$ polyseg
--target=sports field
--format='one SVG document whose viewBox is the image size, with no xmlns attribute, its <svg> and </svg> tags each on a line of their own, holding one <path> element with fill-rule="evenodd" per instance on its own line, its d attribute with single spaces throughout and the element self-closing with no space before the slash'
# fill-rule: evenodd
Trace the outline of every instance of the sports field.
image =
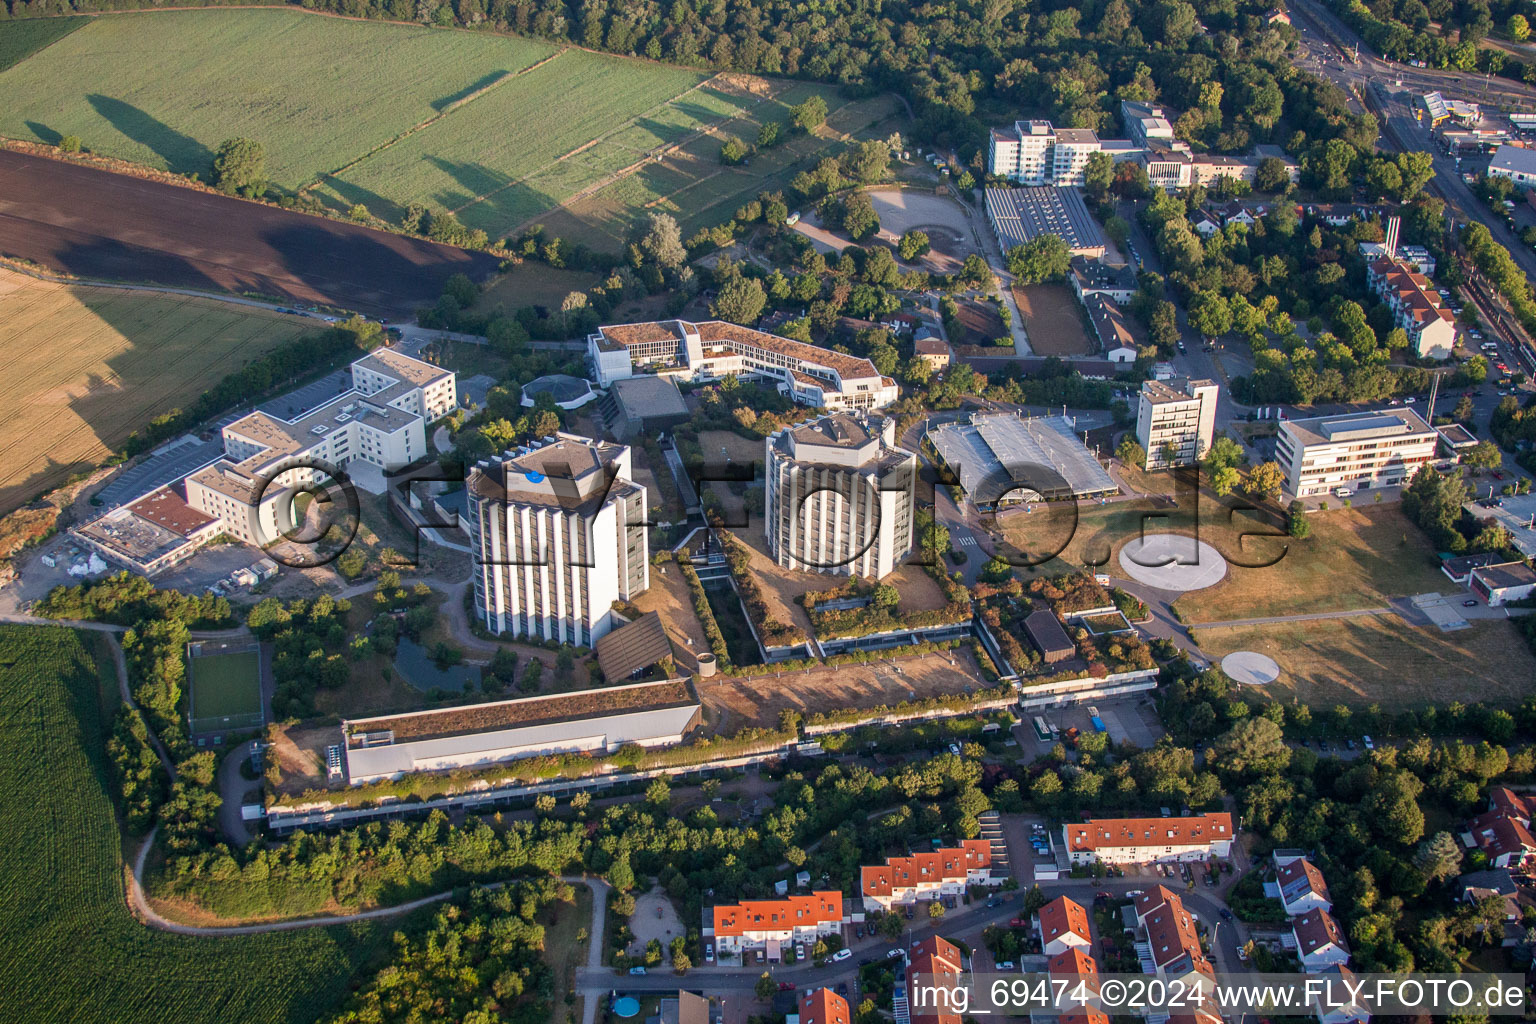
<svg viewBox="0 0 1536 1024">
<path fill-rule="evenodd" d="M 189 659 L 190 691 L 189 716 L 192 734 L 260 728 L 264 721 L 261 695 L 259 650 L 247 645 L 241 650 L 220 651 L 208 644 L 204 644 L 202 653 Z"/>
<path fill-rule="evenodd" d="M 718 74 L 565 48 L 539 40 L 346 20 L 279 9 L 148 12 L 99 18 L 50 44 L 25 22 L 0 23 L 0 68 L 8 52 L 19 62 L 0 73 L 0 135 L 49 143 L 72 133 L 94 152 L 181 173 L 209 174 L 213 152 L 227 137 L 246 136 L 262 143 L 273 183 L 288 190 L 307 189 L 340 211 L 362 202 L 375 215 L 397 223 L 410 203 L 455 212 L 465 224 L 498 238 L 541 218 L 561 235 L 610 249 L 651 208 L 673 212 L 688 228 L 725 219 L 745 200 L 776 187 L 852 138 L 900 130 L 891 96 L 851 102 L 820 86 L 727 73 Z M 789 121 L 788 107 L 817 92 L 826 97 L 831 114 L 815 134 L 797 136 L 733 169 L 719 163 L 718 150 L 728 133 L 753 141 L 763 120 Z"/>
<path fill-rule="evenodd" d="M 59 627 L 0 626 L 0 940 L 7 952 L 0 976 L 0 1021 L 34 1024 L 220 1024 L 230 1021 L 310 1021 L 327 1018 L 347 996 L 350 982 L 381 952 L 406 919 L 214 939 L 167 934 L 144 926 L 131 915 L 126 902 L 123 845 L 106 785 L 111 773 L 103 753 L 118 692 L 112 659 L 96 638 Z"/>
<path fill-rule="evenodd" d="M 0 386 L 0 513 L 9 511 L 80 470 L 97 465 L 132 433 L 277 345 L 324 328 L 321 323 L 211 300 L 110 288 L 56 284 L 0 268 L 0 363 L 6 370 Z"/>
</svg>

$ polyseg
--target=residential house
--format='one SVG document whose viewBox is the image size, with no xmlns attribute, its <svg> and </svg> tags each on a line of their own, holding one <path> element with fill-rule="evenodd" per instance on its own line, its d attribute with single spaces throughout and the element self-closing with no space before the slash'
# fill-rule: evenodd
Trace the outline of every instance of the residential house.
<svg viewBox="0 0 1536 1024">
<path fill-rule="evenodd" d="M 905 985 L 909 1006 L 910 1024 L 961 1024 L 959 1007 L 946 1002 L 935 1005 L 928 1001 L 920 1005 L 916 997 L 924 993 L 931 997 L 936 994 L 934 989 L 957 984 L 964 965 L 960 950 L 952 943 L 938 936 L 930 936 L 912 945 L 908 955 L 908 964 L 905 974 Z M 918 977 L 924 977 L 929 980 L 920 988 L 916 984 Z"/>
<path fill-rule="evenodd" d="M 1185 907 L 1181 898 L 1166 886 L 1158 885 L 1139 896 L 1135 901 L 1138 935 L 1137 951 L 1145 970 L 1171 981 L 1177 978 L 1191 984 L 1197 977 L 1214 978 L 1214 969 L 1201 944 L 1193 915 Z"/>
<path fill-rule="evenodd" d="M 1036 915 L 1036 927 L 1040 935 L 1043 953 L 1050 957 L 1074 947 L 1088 949 L 1092 942 L 1088 914 L 1082 905 L 1064 896 L 1060 896 L 1040 908 Z"/>
<path fill-rule="evenodd" d="M 822 987 L 802 992 L 798 1002 L 799 1024 L 850 1024 L 850 1015 L 848 1001 L 828 987 Z"/>
<path fill-rule="evenodd" d="M 1073 863 L 1084 864 L 1097 860 L 1110 863 L 1193 861 L 1228 856 L 1234 835 L 1232 816 L 1225 811 L 1184 817 L 1091 819 L 1082 823 L 1063 825 L 1063 843 Z"/>
<path fill-rule="evenodd" d="M 750 949 L 767 949 L 774 960 L 781 943 L 812 942 L 819 938 L 839 933 L 845 919 L 842 893 L 834 891 L 818 891 L 809 895 L 788 897 L 784 899 L 748 901 L 711 908 L 706 922 L 705 937 L 714 939 L 718 952 L 727 955 Z"/>
<path fill-rule="evenodd" d="M 1281 900 L 1287 915 L 1295 917 L 1315 908 L 1331 910 L 1331 898 L 1321 871 L 1306 858 L 1299 858 L 1280 865 L 1277 870 L 1277 879 L 1281 894 Z"/>
<path fill-rule="evenodd" d="M 1297 954 L 1305 972 L 1313 973 L 1329 966 L 1341 966 L 1347 964 L 1349 957 L 1349 948 L 1341 928 L 1329 911 L 1315 908 L 1292 920 L 1292 934 L 1296 944 Z"/>
<path fill-rule="evenodd" d="M 961 895 L 969 886 L 987 884 L 991 881 L 991 846 L 989 840 L 963 840 L 958 847 L 944 847 L 903 857 L 891 857 L 882 865 L 866 865 L 861 868 L 861 893 L 866 910 L 889 910 L 894 906 L 909 905 L 922 900 L 933 900 L 945 895 Z"/>
<path fill-rule="evenodd" d="M 1128 305 L 1137 291 L 1136 273 L 1129 265 L 1116 265 L 1076 255 L 1071 260 L 1069 266 L 1069 281 L 1079 301 L 1086 302 L 1089 295 L 1102 295 L 1120 305 Z"/>
<path fill-rule="evenodd" d="M 1473 819 L 1469 824 L 1468 829 L 1475 844 L 1487 856 L 1489 865 L 1493 867 L 1513 867 L 1522 866 L 1536 856 L 1536 840 L 1526 823 L 1501 811 L 1496 810 L 1487 812 Z"/>
</svg>

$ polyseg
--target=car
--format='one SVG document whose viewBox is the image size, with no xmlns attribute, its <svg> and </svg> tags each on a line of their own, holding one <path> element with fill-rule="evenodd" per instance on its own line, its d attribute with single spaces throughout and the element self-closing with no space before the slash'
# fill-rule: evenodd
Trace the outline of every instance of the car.
<svg viewBox="0 0 1536 1024">
<path fill-rule="evenodd" d="M 1346 745 L 1348 750 L 1353 751 L 1356 749 L 1356 744 L 1353 738 L 1346 738 Z"/>
<path fill-rule="evenodd" d="M 905 917 L 909 920 L 914 919 L 914 912 L 913 908 L 909 907 L 905 909 Z"/>
<path fill-rule="evenodd" d="M 1405 404 L 1410 405 L 1416 404 L 1417 400 L 1415 396 L 1410 396 L 1405 399 Z"/>
<path fill-rule="evenodd" d="M 1229 909 L 1224 907 L 1220 909 L 1220 914 L 1223 920 L 1229 921 L 1233 919 L 1233 912 Z"/>
<path fill-rule="evenodd" d="M 1144 890 L 1136 889 L 1127 891 L 1124 895 L 1127 897 L 1133 899 L 1144 895 Z"/>
<path fill-rule="evenodd" d="M 1352 496 L 1353 490 L 1348 487 L 1342 486 L 1334 489 L 1332 493 L 1339 498 L 1348 498 Z"/>
<path fill-rule="evenodd" d="M 1389 402 L 1389 406 L 1398 406 L 1402 405 L 1402 401 L 1397 398 L 1392 398 Z"/>
<path fill-rule="evenodd" d="M 961 748 L 958 743 L 952 742 L 947 746 L 950 753 L 956 756 L 960 756 L 961 752 Z"/>
<path fill-rule="evenodd" d="M 848 960 L 852 957 L 852 950 L 845 948 L 834 953 L 831 959 L 835 962 L 840 962 Z"/>
<path fill-rule="evenodd" d="M 1467 599 L 1462 602 L 1462 607 L 1476 607 L 1478 603 L 1475 599 Z"/>
<path fill-rule="evenodd" d="M 806 957 L 805 947 L 803 943 L 796 943 L 795 948 L 796 960 L 804 960 Z"/>
<path fill-rule="evenodd" d="M 714 963 L 714 948 L 712 943 L 706 943 L 704 950 L 706 963 Z"/>
<path fill-rule="evenodd" d="M 1015 961 L 1009 960 L 995 963 L 995 968 L 998 970 L 1014 970 L 1016 966 Z"/>
<path fill-rule="evenodd" d="M 905 958 L 905 952 L 899 948 L 893 948 L 888 950 L 886 956 L 888 958 Z"/>
<path fill-rule="evenodd" d="M 796 987 L 795 983 L 786 981 L 782 981 L 778 983 L 778 991 L 794 991 Z"/>
<path fill-rule="evenodd" d="M 1362 743 L 1366 750 L 1374 750 L 1374 743 L 1372 738 L 1369 734 L 1362 737 Z"/>
<path fill-rule="evenodd" d="M 633 976 L 645 976 L 648 970 L 643 966 L 630 967 L 629 974 Z"/>
<path fill-rule="evenodd" d="M 1493 470 L 1490 475 L 1496 480 L 1503 480 L 1505 477 L 1504 473 L 1498 470 Z"/>
<path fill-rule="evenodd" d="M 1020 928 L 1027 927 L 1029 923 L 1026 919 L 1019 917 L 1012 917 L 1008 923 L 1008 927 L 1013 928 Z"/>
<path fill-rule="evenodd" d="M 988 898 L 985 905 L 988 908 L 994 908 L 1002 904 L 1001 898 L 995 897 Z"/>
</svg>

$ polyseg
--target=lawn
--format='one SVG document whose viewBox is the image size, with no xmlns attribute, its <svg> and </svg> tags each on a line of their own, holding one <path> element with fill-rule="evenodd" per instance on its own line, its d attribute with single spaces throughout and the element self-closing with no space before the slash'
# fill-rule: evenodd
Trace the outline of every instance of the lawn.
<svg viewBox="0 0 1536 1024">
<path fill-rule="evenodd" d="M 230 728 L 258 728 L 263 718 L 260 685 L 260 652 L 252 650 L 205 654 L 189 659 L 191 724 L 194 733 Z"/>
<path fill-rule="evenodd" d="M 1408 626 L 1394 614 L 1249 627 L 1200 628 L 1194 632 L 1202 650 L 1218 659 L 1235 650 L 1255 651 L 1272 656 L 1282 669 L 1280 680 L 1261 689 L 1282 700 L 1295 699 L 1315 707 L 1378 702 L 1388 709 L 1443 703 L 1452 697 L 1512 706 L 1536 690 L 1536 662 L 1514 624 L 1506 620 L 1483 620 L 1468 629 L 1449 633 Z"/>
<path fill-rule="evenodd" d="M 15 508 L 76 472 L 97 465 L 134 432 L 276 346 L 324 328 L 318 321 L 303 321 L 258 309 L 191 297 L 44 282 L 0 268 L 0 359 L 7 368 L 6 383 L 0 383 L 0 407 L 8 410 L 0 420 L 0 514 Z"/>
<path fill-rule="evenodd" d="M 1311 536 L 1301 541 L 1282 535 L 1278 514 L 1234 511 L 1238 499 L 1219 499 L 1202 490 L 1197 504 L 1193 491 L 1183 487 L 1173 507 L 1151 499 L 1081 506 L 1074 522 L 1069 506 L 1049 506 L 1031 515 L 1014 514 L 1003 519 L 1004 535 L 1013 545 L 1039 556 L 1065 544 L 1062 554 L 1037 570 L 1047 574 L 1085 566 L 1105 566 L 1112 575 L 1124 576 L 1118 561 L 1121 546 L 1140 535 L 1170 532 L 1197 536 L 1215 547 L 1229 563 L 1227 577 L 1214 587 L 1184 595 L 1174 605 L 1187 624 L 1383 606 L 1392 598 L 1437 591 L 1448 585 L 1429 544 L 1394 503 L 1331 511 L 1309 517 Z M 1146 477 L 1155 486 L 1169 486 L 1166 473 Z"/>
<path fill-rule="evenodd" d="M 327 1017 L 348 994 L 349 982 L 387 947 L 401 920 L 217 939 L 171 935 L 144 927 L 131 916 L 126 903 L 122 844 L 105 784 L 108 770 L 102 751 L 109 725 L 101 706 L 115 704 L 116 684 L 110 657 L 92 658 L 90 636 L 56 627 L 0 626 L 0 925 L 11 981 L 0 987 L 0 1020 L 46 1024 L 219 1024 L 230 1020 L 297 1023 Z"/>
<path fill-rule="evenodd" d="M 592 892 L 586 885 L 576 884 L 573 888 L 575 899 L 574 903 L 553 902 L 539 914 L 538 921 L 545 926 L 544 945 L 544 958 L 554 974 L 554 988 L 550 1002 L 549 1024 L 567 1024 L 567 1013 L 580 1020 L 582 996 L 575 994 L 577 969 L 585 966 L 590 940 L 588 935 L 592 914 Z"/>
<path fill-rule="evenodd" d="M 291 11 L 247 10 L 161 12 L 98 18 L 0 75 L 0 134 L 48 143 L 73 133 L 95 152 L 181 173 L 209 174 L 213 153 L 224 139 L 243 135 L 263 144 L 272 180 L 293 189 L 352 162 L 434 116 L 481 87 L 536 63 L 557 50 L 547 42 L 326 18 Z"/>
</svg>

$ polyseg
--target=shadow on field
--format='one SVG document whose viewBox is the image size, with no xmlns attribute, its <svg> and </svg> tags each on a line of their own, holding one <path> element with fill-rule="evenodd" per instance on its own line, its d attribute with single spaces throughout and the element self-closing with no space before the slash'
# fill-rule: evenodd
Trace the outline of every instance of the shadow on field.
<svg viewBox="0 0 1536 1024">
<path fill-rule="evenodd" d="M 477 163 L 454 162 L 431 156 L 428 160 L 455 180 L 462 191 L 442 190 L 432 196 L 431 201 L 438 208 L 457 210 L 459 218 L 467 227 L 485 230 L 494 239 L 505 235 L 522 222 L 558 208 L 561 200 L 522 181 L 515 182 L 506 174 Z"/>
<path fill-rule="evenodd" d="M 172 128 L 148 113 L 126 102 L 99 94 L 88 94 L 87 99 L 94 109 L 126 137 L 150 149 L 164 161 L 171 172 L 182 174 L 196 173 L 205 176 L 210 174 L 214 154 L 199 141 Z"/>
<path fill-rule="evenodd" d="M 63 136 L 53 129 L 39 122 L 29 120 L 24 122 L 28 130 L 42 143 L 46 145 L 58 145 Z"/>
<path fill-rule="evenodd" d="M 454 93 L 432 101 L 431 106 L 439 113 L 505 78 L 514 76 L 517 72 L 501 69 L 487 74 Z"/>
</svg>

